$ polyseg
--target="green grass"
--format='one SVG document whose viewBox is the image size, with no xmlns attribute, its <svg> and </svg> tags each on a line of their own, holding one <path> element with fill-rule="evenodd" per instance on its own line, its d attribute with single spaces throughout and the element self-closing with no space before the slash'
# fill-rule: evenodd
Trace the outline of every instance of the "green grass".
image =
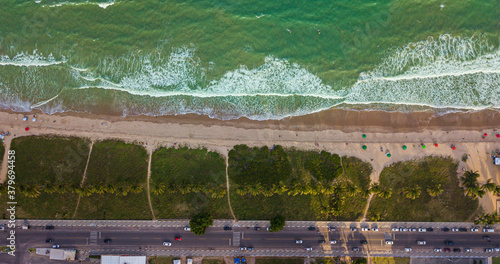
<svg viewBox="0 0 500 264">
<path fill-rule="evenodd" d="M 492 260 L 492 264 L 500 264 L 500 258 L 498 257 L 493 257 Z"/>
<path fill-rule="evenodd" d="M 371 257 L 373 264 L 410 264 L 410 258 L 396 257 L 397 258 L 387 257 Z"/>
<path fill-rule="evenodd" d="M 95 193 L 89 196 L 85 196 L 81 197 L 80 204 L 75 218 L 80 219 L 151 219 L 152 216 L 149 208 L 146 189 L 148 156 L 146 150 L 140 146 L 119 141 L 107 140 L 109 141 L 101 141 L 94 144 L 88 167 L 84 185 L 89 186 L 103 186 L 112 185 L 120 187 L 135 185 L 142 187 L 142 192 L 138 194 L 129 193 L 125 196 L 118 194 L 99 194 Z"/>
<path fill-rule="evenodd" d="M 2 141 L 1 143 L 0 141 L 0 157 L 2 157 L 2 160 L 5 152 L 5 146 Z M 0 163 L 0 167 L 1 169 L 1 165 Z"/>
<path fill-rule="evenodd" d="M 223 258 L 203 258 L 202 263 L 203 264 L 223 264 L 225 263 Z"/>
<path fill-rule="evenodd" d="M 327 185 L 337 182 L 350 182 L 362 189 L 366 189 L 369 185 L 370 165 L 355 158 L 342 157 L 343 169 L 339 157 L 325 152 L 303 151 L 292 149 L 285 150 L 278 146 L 271 152 L 267 147 L 259 148 L 249 148 L 245 146 L 236 146 L 230 153 L 229 175 L 231 184 L 231 204 L 237 219 L 269 219 L 280 213 L 288 220 L 354 220 L 359 219 L 366 205 L 366 199 L 359 194 L 352 197 L 346 197 L 339 209 L 339 215 L 325 214 L 323 208 L 328 207 L 335 203 L 335 199 L 330 195 L 319 193 L 291 195 L 285 194 L 279 195 L 275 193 L 268 197 L 261 193 L 256 195 L 246 194 L 242 195 L 237 192 L 238 187 L 258 184 L 264 189 L 281 182 L 289 189 L 296 185 Z"/>
<path fill-rule="evenodd" d="M 16 164 L 16 185 L 33 185 L 37 186 L 58 185 L 62 185 L 67 186 L 73 184 L 79 184 L 82 178 L 89 151 L 89 142 L 83 139 L 75 138 L 53 137 L 49 136 L 37 137 L 19 137 L 12 141 L 11 149 L 15 150 Z M 67 219 L 71 216 L 75 209 L 77 199 L 78 195 L 71 193 L 61 194 L 55 193 L 49 194 L 42 191 L 39 197 L 34 198 L 30 198 L 18 193 L 16 197 L 18 205 L 16 213 L 18 218 L 55 219 Z M 6 197 L 2 196 L 2 200 Z"/>
<path fill-rule="evenodd" d="M 302 264 L 304 263 L 304 259 L 300 258 L 256 258 L 255 263 L 258 264 Z"/>
<path fill-rule="evenodd" d="M 215 190 L 220 190 L 225 192 L 226 188 L 225 163 L 223 158 L 220 154 L 202 149 L 189 149 L 185 147 L 179 149 L 171 148 L 162 148 L 157 150 L 153 153 L 151 171 L 151 199 L 156 218 L 189 218 L 193 215 L 201 211 L 207 211 L 211 213 L 214 218 L 231 218 L 227 201 L 227 194 L 219 198 L 212 198 L 211 195 L 205 192 L 197 192 L 181 193 L 196 187 L 211 188 Z M 154 186 L 157 185 L 162 185 L 165 192 L 161 194 L 154 194 Z"/>
<path fill-rule="evenodd" d="M 155 257 L 150 257 L 148 261 L 148 264 L 172 264 L 174 259 L 178 259 L 180 258 L 176 258 L 169 256 L 153 256 Z"/>
<path fill-rule="evenodd" d="M 478 207 L 478 201 L 465 196 L 463 190 L 458 186 L 459 182 L 457 176 L 457 162 L 450 157 L 427 157 L 419 160 L 409 161 L 396 163 L 384 168 L 380 176 L 380 184 L 382 188 L 390 187 L 393 191 L 392 196 L 386 200 L 376 196 L 372 201 L 369 210 L 368 216 L 374 220 L 387 221 L 468 221 L 475 212 Z M 414 187 L 417 186 L 421 187 L 421 193 L 420 197 L 414 200 L 404 197 L 403 193 L 404 187 Z M 431 197 L 426 190 L 435 186 L 441 185 L 443 189 L 442 193 L 436 197 Z"/>
</svg>

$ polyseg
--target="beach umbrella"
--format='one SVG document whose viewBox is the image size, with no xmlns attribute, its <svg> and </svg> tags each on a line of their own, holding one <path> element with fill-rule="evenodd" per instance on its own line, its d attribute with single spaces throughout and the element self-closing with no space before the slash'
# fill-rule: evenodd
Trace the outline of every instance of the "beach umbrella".
<svg viewBox="0 0 500 264">
<path fill-rule="evenodd" d="M 391 157 L 391 154 L 387 154 L 387 157 Z"/>
<path fill-rule="evenodd" d="M 25 131 L 29 131 L 29 127 L 27 127 L 26 126 Z"/>
<path fill-rule="evenodd" d="M 362 137 L 365 138 L 367 137 L 366 134 L 363 134 Z"/>
<path fill-rule="evenodd" d="M 366 150 L 367 148 L 366 144 L 365 146 L 364 144 L 362 147 L 363 150 Z"/>
<path fill-rule="evenodd" d="M 486 133 L 484 133 L 485 138 L 488 134 Z"/>
<path fill-rule="evenodd" d="M 433 145 L 436 147 L 438 147 L 438 144 L 436 143 Z"/>
<path fill-rule="evenodd" d="M 500 138 L 500 134 L 496 134 L 496 137 L 499 138 Z"/>
<path fill-rule="evenodd" d="M 422 148 L 425 149 L 427 147 L 424 145 L 422 145 Z"/>
<path fill-rule="evenodd" d="M 453 145 L 452 150 L 456 150 L 456 147 L 454 146 Z"/>
<path fill-rule="evenodd" d="M 402 146 L 403 150 L 406 150 L 408 148 L 406 147 L 408 146 L 404 145 Z"/>
</svg>

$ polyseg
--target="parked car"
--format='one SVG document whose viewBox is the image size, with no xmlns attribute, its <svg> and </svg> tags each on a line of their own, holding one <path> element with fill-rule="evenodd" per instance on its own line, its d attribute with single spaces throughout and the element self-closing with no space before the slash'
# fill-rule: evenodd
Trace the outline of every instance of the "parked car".
<svg viewBox="0 0 500 264">
<path fill-rule="evenodd" d="M 171 242 L 167 241 L 164 241 L 163 244 L 163 246 L 171 246 Z"/>
<path fill-rule="evenodd" d="M 373 226 L 372 231 L 378 232 L 380 230 L 376 227 L 374 227 Z"/>
<path fill-rule="evenodd" d="M 60 245 L 56 244 L 54 244 L 53 243 L 52 248 L 60 248 Z"/>
<path fill-rule="evenodd" d="M 396 232 L 401 230 L 398 228 L 393 227 L 391 230 L 391 231 Z"/>
<path fill-rule="evenodd" d="M 223 227 L 223 230 L 228 231 L 232 230 L 232 227 L 228 225 L 227 225 Z"/>
<path fill-rule="evenodd" d="M 251 251 L 254 250 L 254 247 L 247 247 L 247 250 Z"/>
<path fill-rule="evenodd" d="M 328 229 L 328 231 L 332 232 L 337 230 L 333 227 L 329 226 Z"/>
<path fill-rule="evenodd" d="M 185 226 L 184 229 L 184 231 L 191 231 L 191 230 L 189 226 Z"/>
<path fill-rule="evenodd" d="M 454 245 L 454 242 L 452 241 L 447 240 L 443 242 L 445 243 L 443 244 L 448 245 Z"/>
<path fill-rule="evenodd" d="M 457 253 L 461 252 L 461 249 L 459 248 L 455 248 L 454 247 L 453 252 L 457 252 Z"/>
<path fill-rule="evenodd" d="M 483 236 L 483 240 L 490 240 L 490 237 L 488 236 Z"/>
<path fill-rule="evenodd" d="M 432 228 L 427 228 L 427 232 L 432 232 L 435 230 Z"/>
<path fill-rule="evenodd" d="M 311 247 L 306 247 L 305 250 L 307 251 L 311 251 L 314 249 Z"/>
<path fill-rule="evenodd" d="M 321 244 L 323 244 L 327 242 L 324 240 L 321 240 L 317 241 Z"/>
<path fill-rule="evenodd" d="M 453 232 L 458 232 L 459 230 L 459 229 L 455 227 L 450 230 Z"/>
<path fill-rule="evenodd" d="M 409 228 L 409 231 L 411 232 L 415 232 L 418 230 L 415 228 Z"/>
<path fill-rule="evenodd" d="M 459 228 L 459 231 L 462 232 L 467 232 L 467 228 Z"/>
<path fill-rule="evenodd" d="M 315 231 L 316 229 L 316 227 L 312 226 L 308 227 L 308 230 L 311 231 Z"/>
<path fill-rule="evenodd" d="M 330 240 L 330 244 L 337 244 L 337 240 Z"/>
<path fill-rule="evenodd" d="M 392 245 L 394 242 L 391 240 L 387 240 L 386 239 L 385 244 L 390 245 Z"/>
<path fill-rule="evenodd" d="M 359 248 L 357 247 L 352 247 L 351 250 L 357 252 L 359 251 Z"/>
<path fill-rule="evenodd" d="M 425 228 L 420 228 L 419 227 L 418 232 L 427 232 L 427 229 Z"/>
<path fill-rule="evenodd" d="M 367 240 L 361 240 L 360 243 L 364 245 L 368 244 Z"/>
<path fill-rule="evenodd" d="M 465 248 L 464 251 L 467 252 L 472 252 L 472 249 L 470 248 Z"/>
<path fill-rule="evenodd" d="M 52 225 L 47 225 L 45 229 L 48 230 L 54 230 L 55 227 Z"/>
<path fill-rule="evenodd" d="M 408 247 L 407 246 L 404 250 L 406 251 L 404 252 L 411 252 L 412 250 L 412 248 Z"/>
<path fill-rule="evenodd" d="M 443 251 L 446 252 L 450 252 L 451 251 L 450 248 L 444 248 Z"/>
<path fill-rule="evenodd" d="M 403 227 L 399 229 L 401 230 L 399 231 L 406 232 L 408 231 L 408 228 Z"/>
<path fill-rule="evenodd" d="M 295 240 L 295 243 L 297 244 L 301 244 L 304 242 L 301 240 Z"/>
<path fill-rule="evenodd" d="M 442 249 L 440 248 L 434 248 L 434 252 L 442 252 Z"/>
<path fill-rule="evenodd" d="M 248 249 L 245 247 L 239 247 L 239 248 L 240 251 L 244 251 Z"/>
<path fill-rule="evenodd" d="M 350 230 L 354 232 L 357 231 L 357 228 L 353 227 L 351 227 Z"/>
<path fill-rule="evenodd" d="M 500 247 L 497 247 L 495 248 L 494 249 L 495 252 L 500 252 Z"/>
<path fill-rule="evenodd" d="M 484 252 L 493 252 L 493 249 L 491 248 L 486 248 L 485 247 Z"/>
<path fill-rule="evenodd" d="M 256 231 L 260 231 L 261 229 L 261 227 L 257 226 L 255 226 L 254 229 Z"/>
<path fill-rule="evenodd" d="M 417 240 L 416 243 L 418 245 L 426 245 L 426 241 L 424 240 Z"/>
<path fill-rule="evenodd" d="M 112 239 L 106 239 L 105 238 L 104 243 L 108 244 L 112 242 Z"/>
<path fill-rule="evenodd" d="M 362 226 L 361 231 L 370 231 L 370 228 L 364 227 L 363 228 Z"/>
<path fill-rule="evenodd" d="M 450 231 L 450 229 L 448 228 L 441 228 L 441 231 L 446 232 Z"/>
<path fill-rule="evenodd" d="M 479 230 L 480 229 L 476 227 L 472 227 L 474 228 L 471 228 L 471 232 L 478 232 Z"/>
</svg>

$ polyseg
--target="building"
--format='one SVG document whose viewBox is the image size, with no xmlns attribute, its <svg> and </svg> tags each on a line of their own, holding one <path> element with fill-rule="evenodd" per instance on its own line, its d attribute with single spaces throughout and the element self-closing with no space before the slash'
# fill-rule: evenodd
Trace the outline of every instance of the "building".
<svg viewBox="0 0 500 264">
<path fill-rule="evenodd" d="M 101 258 L 101 264 L 146 264 L 146 256 L 122 256 L 106 255 L 102 255 Z"/>
<path fill-rule="evenodd" d="M 496 165 L 500 165 L 500 157 L 495 157 L 494 160 L 494 164 Z"/>
<path fill-rule="evenodd" d="M 76 250 L 72 249 L 50 249 L 49 259 L 54 260 L 75 260 L 76 256 Z"/>
</svg>

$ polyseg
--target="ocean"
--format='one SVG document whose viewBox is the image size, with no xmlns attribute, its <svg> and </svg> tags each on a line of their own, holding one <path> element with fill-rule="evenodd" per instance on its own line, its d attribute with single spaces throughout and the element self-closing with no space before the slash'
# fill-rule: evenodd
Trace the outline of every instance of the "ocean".
<svg viewBox="0 0 500 264">
<path fill-rule="evenodd" d="M 23 112 L 37 109 L 50 114 L 69 111 L 121 115 L 179 115 L 194 113 L 224 120 L 245 117 L 255 120 L 281 119 L 336 108 L 367 110 L 415 111 L 424 109 L 438 111 L 458 111 L 500 108 L 500 4 L 498 0 L 415 1 L 395 0 L 390 1 L 346 0 L 331 1 L 197 0 L 175 0 L 57 1 L 53 0 L 19 1 L 1 0 L 0 5 L 0 108 Z"/>
</svg>

